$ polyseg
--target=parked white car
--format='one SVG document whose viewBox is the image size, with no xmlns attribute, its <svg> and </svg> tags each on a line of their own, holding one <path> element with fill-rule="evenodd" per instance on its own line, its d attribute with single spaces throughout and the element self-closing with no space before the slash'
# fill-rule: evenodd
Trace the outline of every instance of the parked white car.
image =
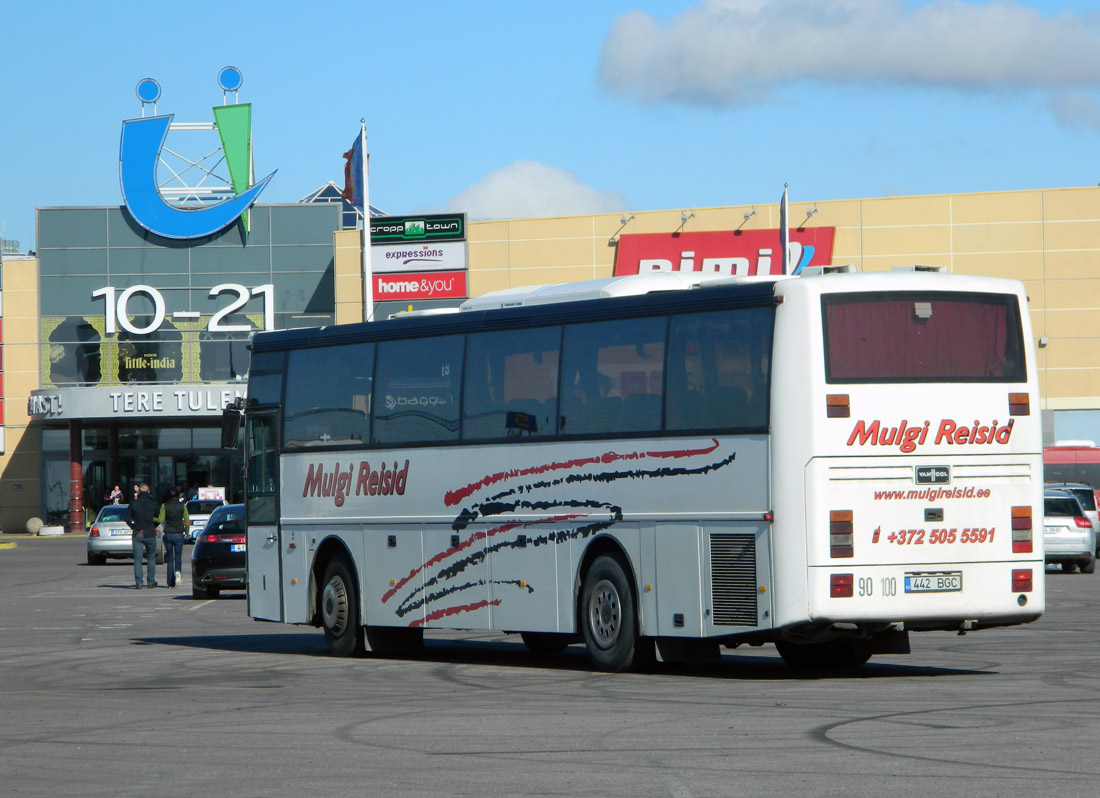
<svg viewBox="0 0 1100 798">
<path fill-rule="evenodd" d="M 185 537 L 185 542 L 194 543 L 205 527 L 212 512 L 226 503 L 222 500 L 194 499 L 186 503 L 189 520 L 189 528 Z"/>
<path fill-rule="evenodd" d="M 1070 572 L 1077 568 L 1083 573 L 1093 573 L 1095 569 L 1096 538 L 1092 523 L 1086 515 L 1077 498 L 1068 491 L 1047 489 L 1044 494 L 1044 539 L 1047 564 L 1059 564 L 1064 571 Z"/>
</svg>

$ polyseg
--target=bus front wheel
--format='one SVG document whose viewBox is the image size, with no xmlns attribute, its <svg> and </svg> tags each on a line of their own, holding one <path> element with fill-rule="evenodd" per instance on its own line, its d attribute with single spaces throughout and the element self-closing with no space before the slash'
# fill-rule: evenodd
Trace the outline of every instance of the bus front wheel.
<svg viewBox="0 0 1100 798">
<path fill-rule="evenodd" d="M 599 670 L 617 672 L 642 664 L 643 645 L 652 645 L 652 641 L 639 639 L 635 599 L 621 557 L 616 554 L 605 554 L 596 558 L 585 575 L 581 597 L 581 625 L 582 637 L 591 660 Z"/>
<path fill-rule="evenodd" d="M 321 619 L 329 651 L 333 656 L 346 657 L 363 652 L 363 630 L 359 623 L 357 591 L 347 559 L 341 555 L 332 559 L 325 568 L 321 598 Z"/>
</svg>

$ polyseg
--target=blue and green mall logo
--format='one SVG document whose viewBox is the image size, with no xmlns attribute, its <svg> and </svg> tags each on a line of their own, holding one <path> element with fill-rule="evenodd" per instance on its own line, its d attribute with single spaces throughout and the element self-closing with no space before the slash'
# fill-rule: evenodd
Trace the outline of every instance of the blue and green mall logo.
<svg viewBox="0 0 1100 798">
<path fill-rule="evenodd" d="M 151 78 L 145 78 L 137 85 L 137 94 L 143 108 L 152 104 L 155 115 L 123 121 L 120 151 L 120 182 L 125 205 L 136 223 L 150 232 L 169 239 L 197 239 L 213 235 L 241 219 L 247 228 L 247 212 L 276 172 L 257 182 L 252 183 L 251 104 L 222 105 L 213 108 L 214 123 L 220 139 L 222 156 L 229 173 L 229 186 L 222 193 L 228 198 L 213 203 L 204 201 L 192 206 L 172 204 L 165 198 L 158 180 L 158 168 L 162 160 L 162 152 L 174 115 L 156 115 L 155 104 L 160 96 L 160 85 Z M 242 83 L 241 73 L 235 67 L 225 67 L 218 75 L 219 85 L 225 93 L 236 92 Z M 208 176 L 214 173 L 197 164 L 191 164 Z M 193 196 L 203 197 L 211 195 L 197 193 Z"/>
</svg>

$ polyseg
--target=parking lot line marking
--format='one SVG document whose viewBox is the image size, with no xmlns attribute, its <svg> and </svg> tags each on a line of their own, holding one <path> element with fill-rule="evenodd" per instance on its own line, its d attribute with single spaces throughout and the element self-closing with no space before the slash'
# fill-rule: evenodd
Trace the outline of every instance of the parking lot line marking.
<svg viewBox="0 0 1100 798">
<path fill-rule="evenodd" d="M 184 607 L 180 608 L 187 611 L 192 611 L 203 607 L 209 604 L 214 603 L 214 600 L 207 600 L 200 603 L 189 606 Z"/>
</svg>

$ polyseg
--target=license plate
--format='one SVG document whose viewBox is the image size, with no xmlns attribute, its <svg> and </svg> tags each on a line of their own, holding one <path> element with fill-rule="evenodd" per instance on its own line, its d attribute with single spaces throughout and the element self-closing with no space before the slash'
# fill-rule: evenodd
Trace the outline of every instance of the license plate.
<svg viewBox="0 0 1100 798">
<path fill-rule="evenodd" d="M 111 536 L 129 536 L 133 533 L 129 530 L 116 529 L 111 531 Z"/>
<path fill-rule="evenodd" d="M 962 572 L 929 572 L 927 573 L 906 573 L 904 583 L 904 592 L 911 593 L 962 592 Z"/>
<path fill-rule="evenodd" d="M 230 552 L 246 552 L 246 544 L 230 544 Z"/>
</svg>

